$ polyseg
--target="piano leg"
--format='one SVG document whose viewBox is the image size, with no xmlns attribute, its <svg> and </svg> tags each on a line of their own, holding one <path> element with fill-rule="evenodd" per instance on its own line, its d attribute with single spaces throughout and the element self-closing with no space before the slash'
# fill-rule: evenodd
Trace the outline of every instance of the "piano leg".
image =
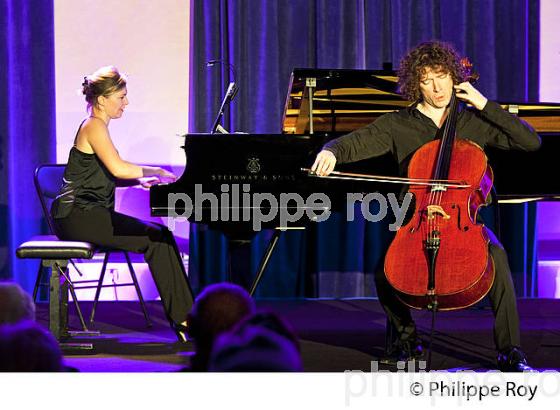
<svg viewBox="0 0 560 410">
<path fill-rule="evenodd" d="M 241 239 L 236 239 L 228 238 L 228 255 L 227 278 L 228 282 L 237 284 L 245 289 L 248 289 L 250 284 L 251 270 L 251 240 Z"/>
<path fill-rule="evenodd" d="M 252 297 L 255 291 L 266 268 L 270 258 L 272 254 L 279 239 L 280 235 L 282 231 L 279 229 L 275 229 L 274 233 L 270 240 L 264 255 L 261 260 L 249 292 Z"/>
<path fill-rule="evenodd" d="M 250 262 L 251 260 L 251 238 L 247 237 L 242 239 L 239 237 L 235 238 L 225 235 L 228 239 L 228 281 L 239 285 L 248 290 L 251 296 L 253 296 L 260 281 L 264 273 L 282 232 L 281 228 L 275 228 L 272 236 L 267 246 L 265 253 L 261 259 L 252 283 L 249 288 L 249 281 L 248 277 L 251 270 Z M 296 230 L 301 230 L 306 227 L 289 227 L 283 229 Z"/>
</svg>

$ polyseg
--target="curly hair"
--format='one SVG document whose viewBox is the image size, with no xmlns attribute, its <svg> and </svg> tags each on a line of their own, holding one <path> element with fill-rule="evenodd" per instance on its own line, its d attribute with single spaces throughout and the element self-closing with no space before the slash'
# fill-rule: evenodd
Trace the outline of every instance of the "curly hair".
<svg viewBox="0 0 560 410">
<path fill-rule="evenodd" d="M 467 74 L 465 68 L 461 65 L 460 58 L 458 54 L 450 44 L 437 41 L 431 41 L 422 43 L 413 49 L 401 60 L 398 72 L 399 80 L 398 79 L 399 91 L 404 97 L 410 101 L 417 101 L 421 98 L 420 85 L 420 80 L 426 68 L 440 69 L 451 75 L 454 85 L 465 81 Z"/>
</svg>

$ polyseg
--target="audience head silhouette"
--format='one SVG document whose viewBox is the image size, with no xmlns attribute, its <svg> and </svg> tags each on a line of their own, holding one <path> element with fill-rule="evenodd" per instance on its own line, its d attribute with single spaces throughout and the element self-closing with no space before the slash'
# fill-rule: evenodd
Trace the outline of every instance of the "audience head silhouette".
<svg viewBox="0 0 560 410">
<path fill-rule="evenodd" d="M 16 324 L 5 324 L 0 326 L 0 371 L 7 372 L 58 372 L 64 370 L 62 362 L 62 354 L 55 338 L 46 330 L 36 323 L 31 321 L 22 321 Z"/>
<path fill-rule="evenodd" d="M 0 282 L 0 325 L 5 324 L 14 324 L 24 320 L 35 320 L 35 305 L 30 295 L 25 291 L 15 282 Z"/>
<path fill-rule="evenodd" d="M 210 358 L 208 370 L 219 372 L 280 372 L 303 371 L 299 343 L 297 338 L 289 325 L 277 315 L 272 313 L 260 313 L 240 323 L 233 331 L 225 333 L 216 339 Z"/>
<path fill-rule="evenodd" d="M 232 329 L 235 325 L 255 312 L 255 303 L 246 290 L 237 285 L 226 283 L 221 283 L 207 286 L 196 299 L 188 319 L 189 335 L 195 343 L 195 354 L 192 360 L 192 370 L 199 371 L 207 370 L 208 357 L 213 344 L 217 336 Z"/>
</svg>

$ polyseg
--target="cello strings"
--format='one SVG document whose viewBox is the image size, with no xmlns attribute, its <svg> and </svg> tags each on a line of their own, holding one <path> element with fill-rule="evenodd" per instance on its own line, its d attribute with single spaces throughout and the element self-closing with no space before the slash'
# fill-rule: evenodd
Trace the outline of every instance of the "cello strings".
<svg viewBox="0 0 560 410">
<path fill-rule="evenodd" d="M 435 179 L 449 178 L 449 173 L 452 153 L 455 137 L 454 125 L 457 119 L 457 102 L 453 88 L 451 98 L 449 114 L 444 126 L 443 134 L 438 152 L 438 161 L 436 165 Z M 437 211 L 434 211 L 432 220 L 428 215 L 428 231 L 426 237 L 429 242 L 433 241 L 437 238 L 441 240 L 440 223 L 440 218 L 444 218 L 444 215 L 440 215 Z M 444 213 L 442 204 L 443 200 L 445 187 L 440 186 L 431 189 L 429 196 L 429 205 L 434 205 L 440 207 Z M 435 244 L 430 243 L 431 247 Z"/>
</svg>

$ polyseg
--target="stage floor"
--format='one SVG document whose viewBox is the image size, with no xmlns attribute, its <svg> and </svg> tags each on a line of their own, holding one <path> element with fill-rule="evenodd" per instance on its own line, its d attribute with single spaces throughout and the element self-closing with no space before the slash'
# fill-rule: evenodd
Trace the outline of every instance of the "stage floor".
<svg viewBox="0 0 560 410">
<path fill-rule="evenodd" d="M 342 372 L 347 370 L 369 371 L 376 366 L 375 357 L 383 353 L 386 319 L 379 302 L 374 299 L 358 299 L 324 300 L 311 299 L 307 300 L 257 300 L 258 309 L 273 311 L 283 316 L 294 328 L 300 339 L 305 372 Z M 147 328 L 138 302 L 101 302 L 98 307 L 94 329 L 101 331 L 101 335 L 87 340 L 94 343 L 94 350 L 86 353 L 65 351 L 65 364 L 82 372 L 168 372 L 177 371 L 188 365 L 193 348 L 192 344 L 182 345 L 175 343 L 175 336 L 169 328 L 159 302 L 149 302 L 148 307 L 153 323 L 153 328 Z M 468 369 L 479 371 L 494 370 L 495 354 L 493 339 L 493 315 L 488 307 L 477 306 L 466 310 L 439 313 L 436 320 L 436 328 L 433 346 L 432 369 L 453 371 Z M 518 304 L 521 319 L 522 345 L 531 366 L 541 370 L 551 369 L 560 370 L 560 299 L 519 299 Z M 430 312 L 413 312 L 421 337 L 427 345 L 431 321 Z M 39 303 L 37 310 L 38 321 L 47 327 L 48 305 Z M 71 327 L 78 330 L 78 319 L 71 305 Z M 91 303 L 82 303 L 86 317 L 91 308 Z M 380 370 L 398 370 L 387 366 L 378 366 Z"/>
</svg>

